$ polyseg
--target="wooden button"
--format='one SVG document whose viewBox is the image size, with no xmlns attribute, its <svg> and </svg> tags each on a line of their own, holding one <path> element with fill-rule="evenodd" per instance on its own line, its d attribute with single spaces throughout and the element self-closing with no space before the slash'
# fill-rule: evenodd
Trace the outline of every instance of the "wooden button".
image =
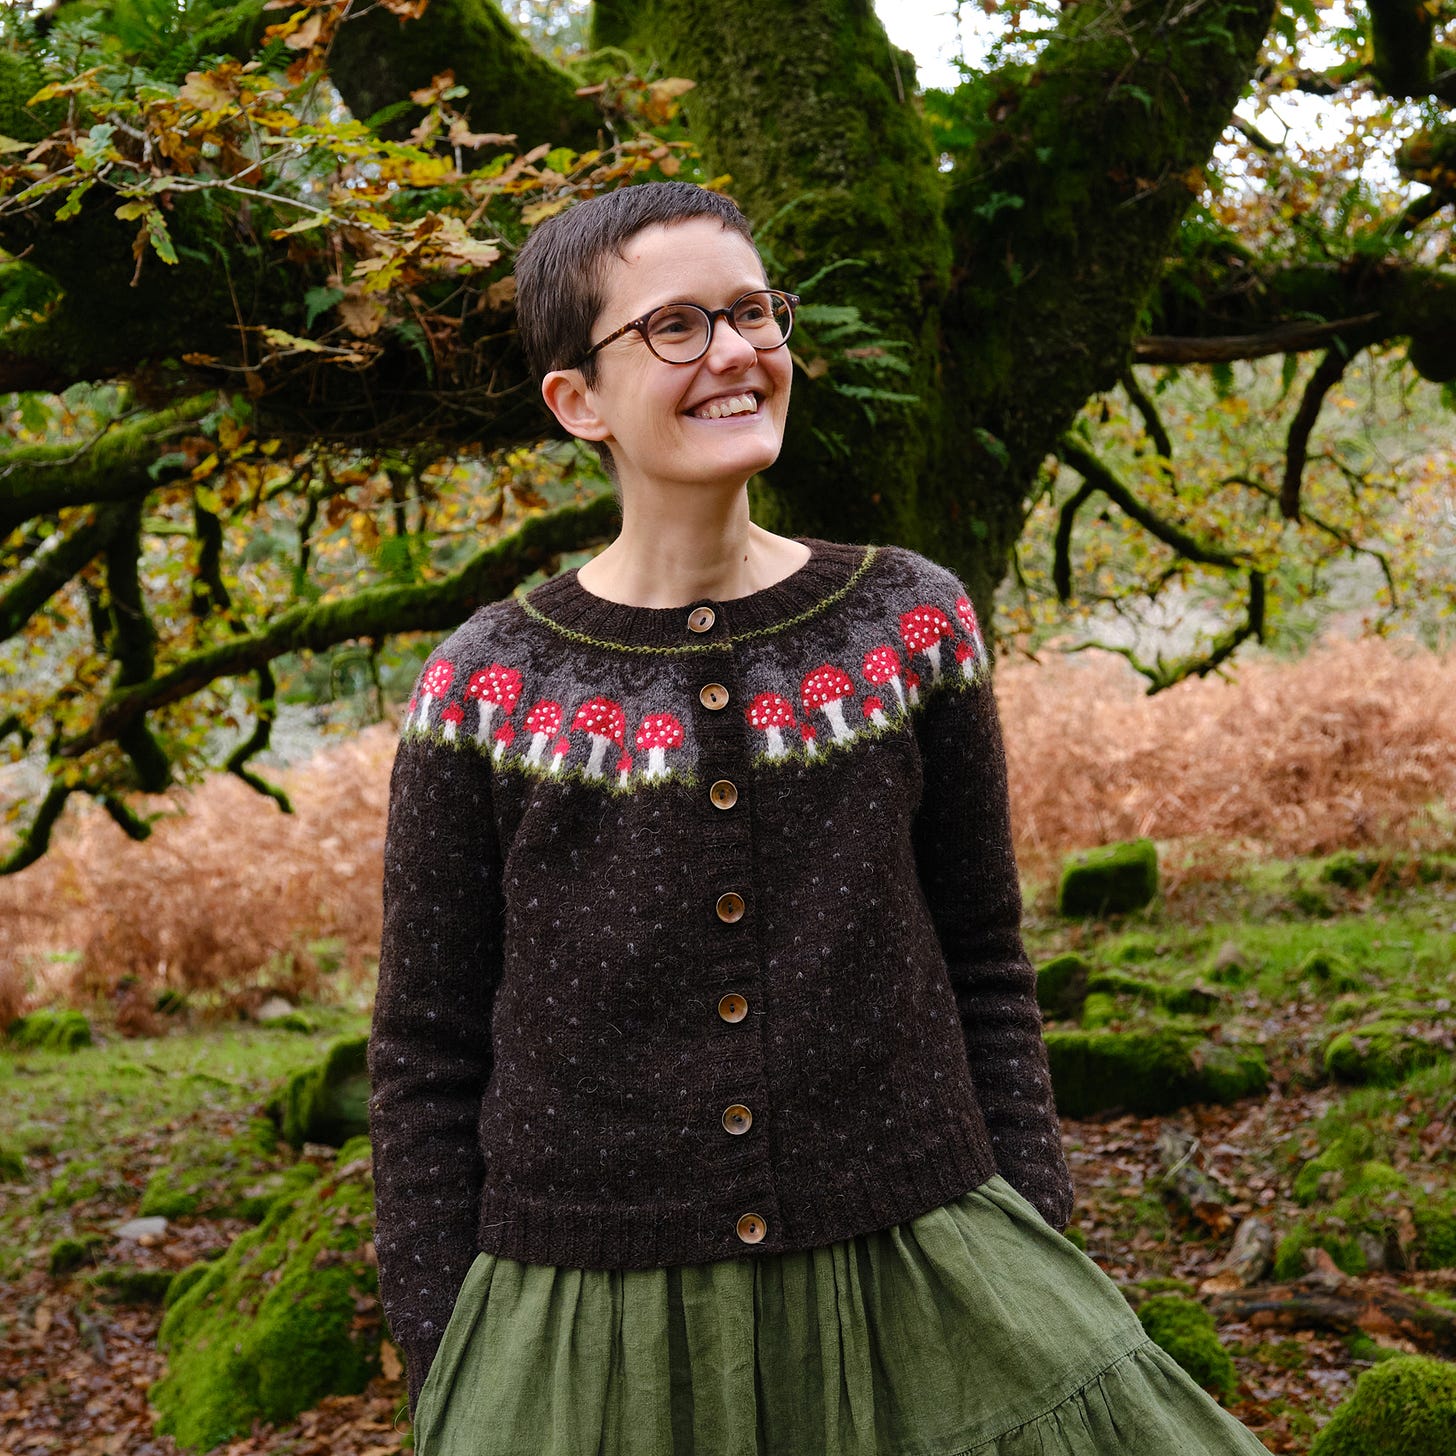
<svg viewBox="0 0 1456 1456">
<path fill-rule="evenodd" d="M 714 804 L 721 809 L 727 809 L 733 807 L 738 797 L 736 787 L 732 782 L 725 779 L 721 779 L 714 782 L 710 790 L 710 796 Z"/>
<path fill-rule="evenodd" d="M 699 698 L 703 705 L 710 710 L 720 710 L 726 706 L 729 700 L 728 690 L 720 683 L 707 683 L 700 689 Z"/>
<path fill-rule="evenodd" d="M 725 1022 L 736 1023 L 741 1021 L 747 1016 L 748 1004 L 745 998 L 736 993 L 729 993 L 721 997 L 718 1006 L 718 1013 Z"/>
<path fill-rule="evenodd" d="M 687 623 L 690 630 L 701 633 L 710 629 L 715 623 L 716 615 L 713 609 L 707 606 L 698 606 L 688 616 Z"/>
<path fill-rule="evenodd" d="M 742 1134 L 749 1130 L 753 1121 L 751 1110 L 746 1106 L 739 1104 L 734 1104 L 726 1108 L 722 1117 L 722 1122 L 725 1130 L 731 1134 Z"/>
<path fill-rule="evenodd" d="M 744 912 L 745 903 L 741 895 L 735 892 L 726 892 L 717 899 L 716 910 L 720 919 L 729 923 L 735 922 L 741 918 Z"/>
<path fill-rule="evenodd" d="M 766 1221 L 759 1215 L 755 1213 L 745 1213 L 737 1220 L 736 1231 L 739 1238 L 746 1243 L 753 1244 L 762 1241 L 766 1234 Z"/>
</svg>

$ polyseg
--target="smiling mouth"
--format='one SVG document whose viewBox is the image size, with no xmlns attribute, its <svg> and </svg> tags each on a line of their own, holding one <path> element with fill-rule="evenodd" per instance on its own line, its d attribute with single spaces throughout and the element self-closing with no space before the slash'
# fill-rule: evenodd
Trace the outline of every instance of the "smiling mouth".
<svg viewBox="0 0 1456 1456">
<path fill-rule="evenodd" d="M 756 393 L 748 391 L 737 394 L 715 398 L 689 411 L 690 417 L 697 419 L 719 419 L 742 415 L 753 415 L 758 413 L 759 399 Z"/>
</svg>

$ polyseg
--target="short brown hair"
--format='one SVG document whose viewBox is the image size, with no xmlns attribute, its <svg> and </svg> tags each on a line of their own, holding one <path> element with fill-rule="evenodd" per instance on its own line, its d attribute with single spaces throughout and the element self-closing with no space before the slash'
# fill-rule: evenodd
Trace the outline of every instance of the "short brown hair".
<svg viewBox="0 0 1456 1456">
<path fill-rule="evenodd" d="M 611 256 L 621 257 L 626 242 L 647 228 L 699 217 L 714 218 L 754 246 L 748 221 L 732 199 L 688 182 L 668 181 L 631 185 L 576 203 L 535 226 L 516 256 L 516 323 L 529 368 L 537 382 L 552 370 L 572 367 L 591 348 L 591 331 L 602 308 L 604 279 Z M 596 383 L 598 361 L 595 355 L 580 366 L 583 379 L 589 387 Z"/>
</svg>

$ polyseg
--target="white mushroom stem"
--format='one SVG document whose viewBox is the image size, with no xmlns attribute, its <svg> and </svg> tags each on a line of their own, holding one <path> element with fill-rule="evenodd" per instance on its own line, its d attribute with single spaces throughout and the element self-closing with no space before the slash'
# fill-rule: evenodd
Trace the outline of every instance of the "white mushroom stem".
<svg viewBox="0 0 1456 1456">
<path fill-rule="evenodd" d="M 553 754 L 550 768 L 550 772 L 554 774 L 558 772 L 564 755 L 558 752 Z"/>
<path fill-rule="evenodd" d="M 928 644 L 923 650 L 930 662 L 932 670 L 932 683 L 940 680 L 941 676 L 940 651 L 940 643 L 938 639 Z"/>
<path fill-rule="evenodd" d="M 877 707 L 871 711 L 870 720 L 875 726 L 882 727 L 888 727 L 888 722 L 881 708 Z"/>
<path fill-rule="evenodd" d="M 765 730 L 768 737 L 768 757 L 776 759 L 781 757 L 786 753 L 781 728 L 770 725 Z"/>
<path fill-rule="evenodd" d="M 661 746 L 651 746 L 648 752 L 648 766 L 644 777 L 654 779 L 665 775 L 666 771 L 665 758 L 665 748 Z"/>
<path fill-rule="evenodd" d="M 479 744 L 485 745 L 497 704 L 482 699 L 480 706 L 480 719 L 476 734 L 476 739 Z"/>
<path fill-rule="evenodd" d="M 836 699 L 830 699 L 822 704 L 822 709 L 831 724 L 835 741 L 840 742 L 846 742 L 851 740 L 853 736 L 846 724 L 843 715 L 842 700 Z"/>
<path fill-rule="evenodd" d="M 433 695 L 427 691 L 422 691 L 419 712 L 417 720 L 417 727 L 422 731 L 429 728 L 429 710 Z"/>
<path fill-rule="evenodd" d="M 603 776 L 602 762 L 606 750 L 611 741 L 606 735 L 590 733 L 593 746 L 584 773 L 587 778 L 599 778 Z"/>
<path fill-rule="evenodd" d="M 540 731 L 533 733 L 530 747 L 525 757 L 525 762 L 534 765 L 540 764 L 542 756 L 549 734 Z"/>
<path fill-rule="evenodd" d="M 902 712 L 906 709 L 906 699 L 899 675 L 897 674 L 888 679 L 895 692 Z"/>
</svg>

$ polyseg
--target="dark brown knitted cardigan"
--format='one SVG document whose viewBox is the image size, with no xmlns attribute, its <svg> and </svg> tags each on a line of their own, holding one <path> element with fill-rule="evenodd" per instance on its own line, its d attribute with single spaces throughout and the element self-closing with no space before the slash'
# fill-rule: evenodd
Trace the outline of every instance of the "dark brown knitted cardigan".
<svg viewBox="0 0 1456 1456">
<path fill-rule="evenodd" d="M 646 609 L 612 603 L 582 588 L 574 570 L 479 610 L 430 656 L 408 711 L 392 775 L 384 876 L 384 928 L 369 1058 L 380 1286 L 388 1322 L 407 1359 L 413 1404 L 477 1251 L 548 1265 L 620 1269 L 775 1256 L 903 1222 L 1001 1174 L 1059 1229 L 1072 1207 L 1030 965 L 1020 937 L 1021 899 L 1010 837 L 1003 747 L 986 652 L 966 590 L 951 572 L 909 550 L 808 540 L 810 560 L 777 584 L 744 597 Z"/>
</svg>

